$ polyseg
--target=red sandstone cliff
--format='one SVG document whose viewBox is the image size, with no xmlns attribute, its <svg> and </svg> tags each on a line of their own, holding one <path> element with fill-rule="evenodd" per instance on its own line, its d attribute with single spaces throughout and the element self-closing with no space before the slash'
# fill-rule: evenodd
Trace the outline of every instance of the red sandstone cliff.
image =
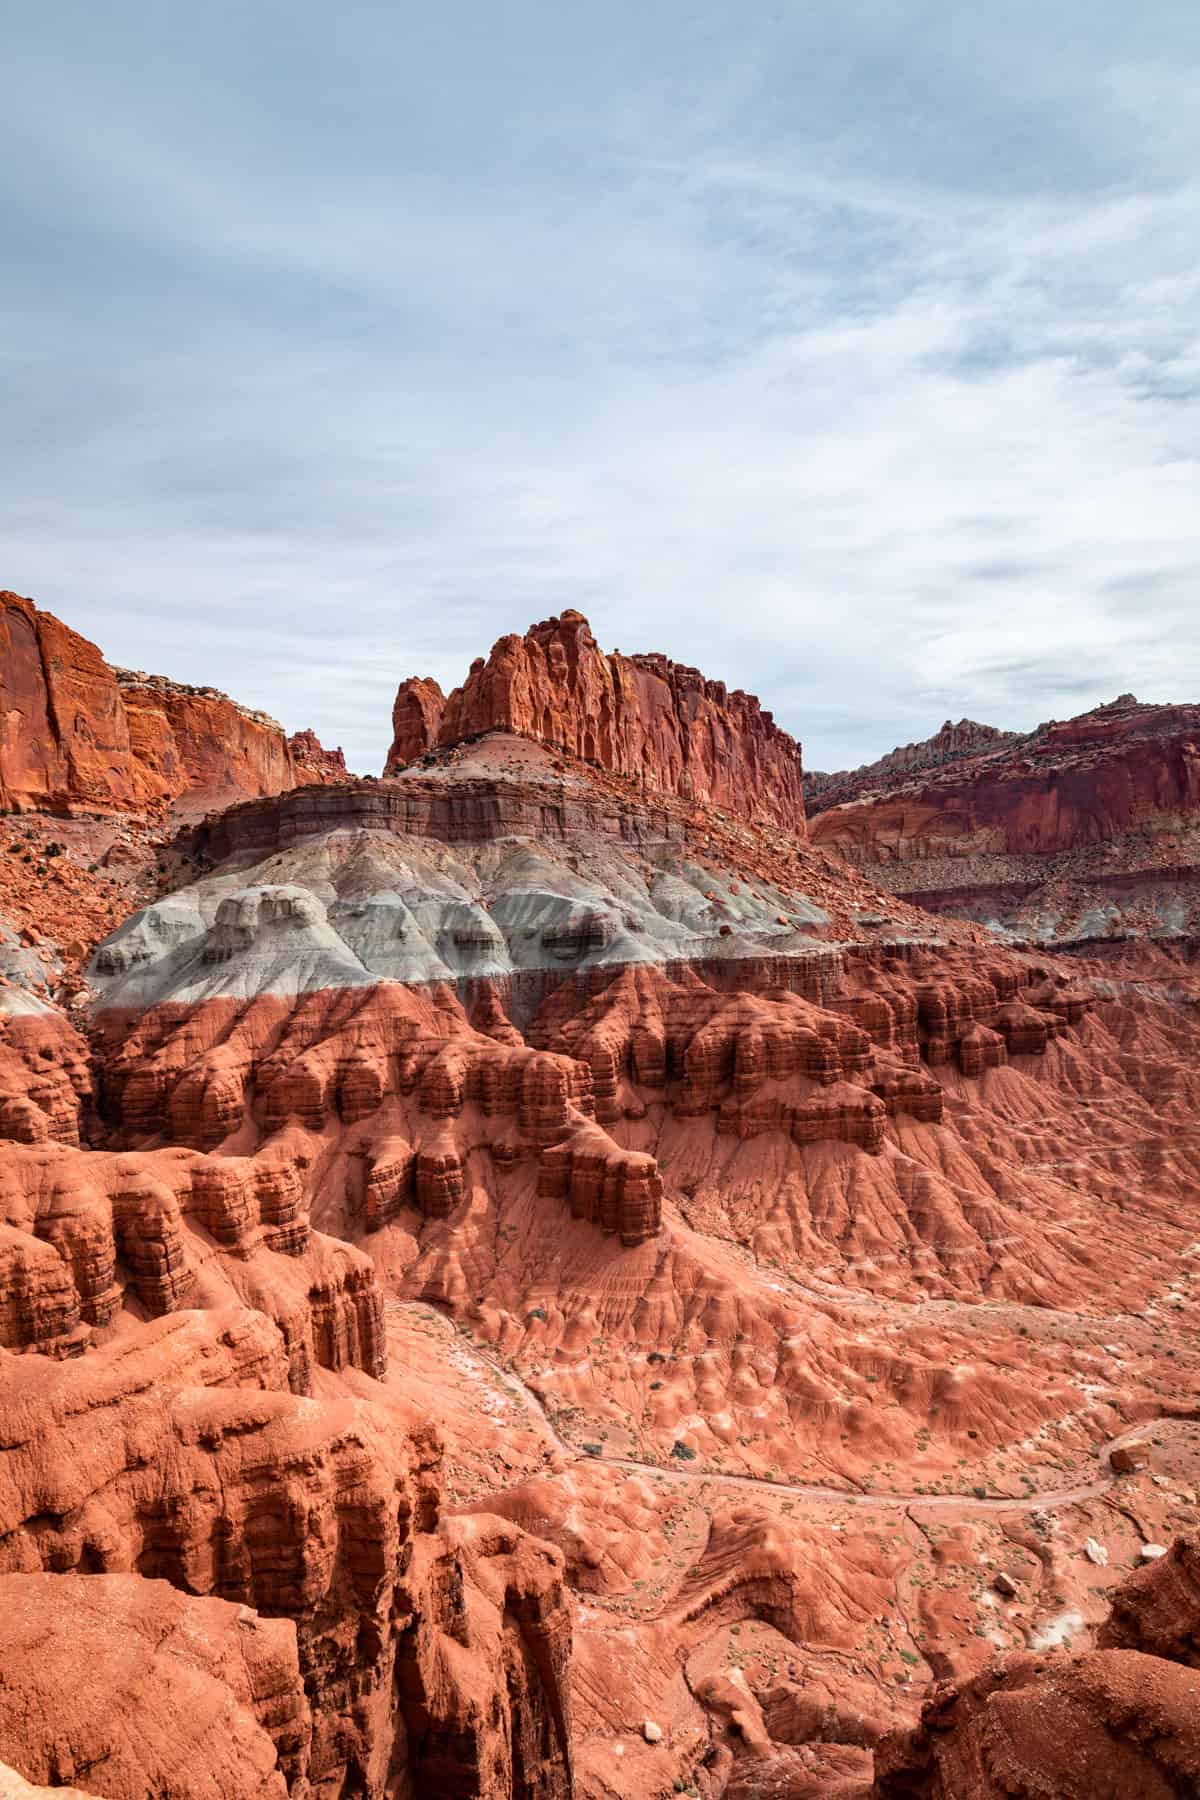
<svg viewBox="0 0 1200 1800">
<path fill-rule="evenodd" d="M 860 861 L 918 860 L 932 856 L 986 850 L 1017 854 L 1049 854 L 1109 841 L 1153 817 L 1200 810 L 1200 705 L 1150 706 L 1126 697 L 1067 722 L 1051 722 L 998 753 L 986 751 L 884 792 L 861 791 L 854 801 L 822 812 L 813 827 L 813 839 Z"/>
<path fill-rule="evenodd" d="M 227 804 L 237 799 L 275 794 L 304 783 L 338 781 L 346 774 L 340 752 L 325 752 L 310 731 L 290 740 L 270 716 L 241 706 L 213 688 L 182 685 L 161 677 L 111 667 L 93 644 L 24 597 L 0 592 L 0 807 L 7 811 L 139 811 L 194 795 L 196 804 Z"/>
<path fill-rule="evenodd" d="M 336 782 L 349 778 L 343 751 L 340 746 L 332 750 L 325 749 L 311 728 L 291 735 L 288 739 L 288 747 L 297 776 L 297 784 Z"/>
<path fill-rule="evenodd" d="M 496 1517 L 439 1518 L 441 1446 L 428 1418 L 364 1375 L 317 1401 L 290 1394 L 282 1334 L 258 1313 L 231 1309 L 152 1320 L 91 1356 L 60 1364 L 0 1353 L 0 1399 L 7 1425 L 0 1451 L 0 1756 L 43 1783 L 82 1779 L 114 1800 L 270 1794 L 432 1794 L 565 1800 L 571 1790 L 567 1685 L 570 1629 L 559 1554 Z"/>
<path fill-rule="evenodd" d="M 1194 935 L 1200 920 L 1200 705 L 1142 705 L 1128 695 L 1070 721 L 1047 723 L 1025 738 L 909 776 L 866 777 L 834 805 L 826 792 L 810 827 L 813 841 L 852 860 L 877 882 L 926 906 L 1003 924 L 1040 941 L 1139 935 Z"/>
<path fill-rule="evenodd" d="M 388 772 L 402 767 L 436 746 L 447 702 L 439 684 L 431 678 L 411 677 L 400 683 L 393 709 L 393 741 L 388 760 Z"/>
<path fill-rule="evenodd" d="M 76 804 L 101 808 L 135 806 L 149 796 L 154 786 L 141 773 L 131 745 L 128 721 L 114 675 L 96 647 L 26 599 L 7 591 L 0 594 L 0 803 L 8 811 Z"/>
<path fill-rule="evenodd" d="M 518 635 L 500 638 L 487 660 L 477 659 L 464 683 L 443 702 L 436 682 L 410 679 L 400 686 L 394 713 L 395 738 L 385 773 L 394 773 L 421 752 L 493 730 L 514 732 L 643 782 L 646 787 L 714 803 L 743 817 L 767 819 L 799 836 L 805 833 L 800 747 L 753 698 L 658 654 L 606 655 L 598 646 L 585 617 L 569 610 Z"/>
</svg>

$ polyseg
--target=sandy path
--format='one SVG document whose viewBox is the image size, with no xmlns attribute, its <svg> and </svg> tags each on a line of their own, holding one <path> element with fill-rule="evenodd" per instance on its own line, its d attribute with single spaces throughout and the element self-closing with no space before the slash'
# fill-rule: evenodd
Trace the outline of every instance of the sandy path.
<svg viewBox="0 0 1200 1800">
<path fill-rule="evenodd" d="M 1144 1436 L 1155 1422 L 1147 1419 L 1106 1442 L 1097 1450 L 1098 1477 L 1091 1482 L 1019 1496 L 986 1496 L 908 1492 L 893 1490 L 848 1490 L 826 1485 L 789 1482 L 772 1478 L 661 1464 L 603 1452 L 598 1455 L 586 1454 L 560 1436 L 539 1398 L 518 1375 L 502 1366 L 488 1350 L 457 1332 L 451 1320 L 428 1303 L 387 1301 L 386 1312 L 417 1311 L 424 1319 L 439 1318 L 465 1351 L 477 1357 L 491 1375 L 519 1399 L 550 1442 L 575 1463 L 596 1462 L 665 1481 L 730 1487 L 746 1490 L 764 1490 L 811 1502 L 874 1509 L 883 1507 L 976 1513 L 1029 1513 L 1071 1505 L 1104 1496 L 1118 1480 L 1109 1463 L 1112 1450 L 1129 1438 Z"/>
</svg>

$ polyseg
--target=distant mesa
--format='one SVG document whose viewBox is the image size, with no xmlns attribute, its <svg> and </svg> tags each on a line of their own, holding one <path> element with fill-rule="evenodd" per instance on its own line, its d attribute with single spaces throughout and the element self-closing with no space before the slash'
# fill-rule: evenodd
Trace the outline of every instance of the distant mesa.
<svg viewBox="0 0 1200 1800">
<path fill-rule="evenodd" d="M 1003 733 L 965 720 L 857 772 L 806 777 L 812 841 L 856 864 L 871 880 L 922 907 L 979 921 L 1027 942 L 1065 944 L 1150 937 L 1186 940 L 1200 923 L 1196 873 L 1200 866 L 1200 705 L 1146 705 L 1124 694 L 1071 720 L 1046 722 L 1028 734 Z"/>
</svg>

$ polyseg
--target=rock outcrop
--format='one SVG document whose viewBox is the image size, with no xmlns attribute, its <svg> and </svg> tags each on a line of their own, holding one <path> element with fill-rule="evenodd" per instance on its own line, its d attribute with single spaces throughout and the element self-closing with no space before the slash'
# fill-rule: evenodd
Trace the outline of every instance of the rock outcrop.
<svg viewBox="0 0 1200 1800">
<path fill-rule="evenodd" d="M 565 1800 L 571 1789 L 567 1681 L 570 1634 L 558 1554 L 500 1519 L 439 1520 L 439 1442 L 429 1422 L 365 1376 L 356 1389 L 315 1402 L 279 1390 L 287 1368 L 281 1336 L 260 1314 L 180 1313 L 77 1363 L 0 1356 L 0 1619 L 6 1675 L 0 1700 L 0 1753 L 37 1781 L 86 1780 L 117 1800 L 153 1791 L 171 1800 L 206 1794 L 431 1793 Z"/>
<path fill-rule="evenodd" d="M 1039 940 L 1065 942 L 1146 935 L 1192 938 L 1200 922 L 1200 706 L 1148 706 L 1124 697 L 1073 720 L 1046 724 L 1032 734 L 911 776 L 902 771 L 878 780 L 870 768 L 845 789 L 821 795 L 822 810 L 811 820 L 812 840 L 848 858 L 879 884 L 920 905 L 973 917 Z"/>
<path fill-rule="evenodd" d="M 0 807 L 7 812 L 145 812 L 190 795 L 195 807 L 223 804 L 248 796 L 275 794 L 305 782 L 341 780 L 346 773 L 339 753 L 324 752 L 310 732 L 290 744 L 281 726 L 264 713 L 245 708 L 213 688 L 197 687 L 110 666 L 96 646 L 24 597 L 0 592 Z"/>
<path fill-rule="evenodd" d="M 291 1391 L 308 1394 L 317 1367 L 338 1370 L 352 1366 L 381 1376 L 386 1364 L 380 1292 L 370 1262 L 360 1249 L 311 1231 L 308 1197 L 298 1167 L 284 1158 L 209 1157 L 175 1149 L 123 1154 L 12 1147 L 0 1158 L 0 1346 L 62 1357 L 81 1355 L 126 1307 L 156 1318 L 190 1305 L 243 1301 L 271 1318 L 283 1334 Z"/>
<path fill-rule="evenodd" d="M 296 776 L 296 786 L 337 782 L 350 778 L 341 746 L 331 750 L 325 749 L 311 728 L 291 735 L 287 740 Z"/>
<path fill-rule="evenodd" d="M 109 1800 L 143 1800 L 144 1795 L 190 1794 L 197 1800 L 223 1800 L 253 1794 L 279 1800 L 307 1786 L 313 1722 L 299 1667 L 295 1625 L 223 1599 L 192 1597 L 161 1581 L 130 1574 L 35 1574 L 0 1575 L 0 1652 L 6 1676 L 0 1687 L 0 1754 L 38 1782 L 56 1788 L 66 1781 L 86 1780 Z"/>
<path fill-rule="evenodd" d="M 1177 1662 L 1200 1672 L 1200 1537 L 1177 1537 L 1166 1554 L 1131 1576 L 1114 1594 L 1110 1615 L 1097 1640 L 1102 1648 L 1135 1650 Z"/>
<path fill-rule="evenodd" d="M 1062 1663 L 1031 1655 L 1003 1657 L 963 1687 L 940 1686 L 924 1707 L 917 1728 L 887 1737 L 877 1749 L 874 1800 L 1032 1800 L 1052 1795 L 1058 1800 L 1090 1800 L 1097 1794 L 1163 1800 L 1200 1791 L 1200 1615 L 1196 1541 L 1178 1539 L 1168 1556 L 1132 1577 L 1114 1595 L 1110 1621 L 1099 1631 L 1099 1648 Z"/>
<path fill-rule="evenodd" d="M 435 683 L 413 679 L 401 684 L 394 713 L 395 738 L 385 773 L 392 774 L 432 745 L 435 720 L 438 745 L 449 746 L 482 733 L 502 731 L 525 736 L 602 768 L 634 778 L 648 790 L 675 793 L 699 802 L 712 802 L 739 816 L 765 819 L 801 837 L 805 831 L 800 748 L 752 697 L 657 654 L 602 653 L 584 616 L 570 610 L 527 631 L 499 639 L 488 658 L 475 661 L 465 683 L 443 702 Z"/>
<path fill-rule="evenodd" d="M 436 680 L 425 677 L 411 677 L 402 682 L 397 692 L 392 715 L 393 737 L 386 773 L 393 773 L 437 747 L 447 698 Z"/>
<path fill-rule="evenodd" d="M 120 1048 L 107 1061 L 105 1104 L 110 1123 L 132 1144 L 148 1135 L 214 1150 L 247 1130 L 353 1133 L 368 1164 L 347 1199 L 350 1215 L 376 1228 L 407 1207 L 430 1219 L 445 1218 L 464 1200 L 468 1155 L 482 1133 L 507 1167 L 525 1158 L 539 1168 L 540 1187 L 631 1246 L 657 1234 L 661 1220 L 661 1182 L 654 1158 L 621 1150 L 594 1121 L 590 1076 L 578 1060 L 476 1033 L 452 994 L 416 995 L 388 984 L 354 991 L 351 1006 L 337 990 L 322 989 L 287 1004 L 268 997 L 238 1008 L 217 1000 L 186 1012 L 157 1008 L 135 1022 L 122 1015 L 105 1015 L 103 1029 Z M 186 1254 L 188 1219 L 195 1219 L 243 1261 L 263 1235 L 293 1256 L 312 1255 L 295 1162 L 279 1161 L 280 1136 L 260 1158 L 196 1157 L 165 1167 L 151 1186 L 174 1183 L 155 1213 L 154 1233 L 174 1244 L 161 1258 L 183 1281 L 195 1258 Z M 338 1282 L 327 1271 L 314 1281 L 370 1308 L 370 1289 L 347 1270 Z M 136 1157 L 122 1156 L 108 1180 L 142 1191 Z M 93 1190 L 105 1181 L 104 1157 L 82 1158 Z M 368 1316 L 352 1315 L 352 1339 L 372 1335 Z M 368 1150 L 372 1125 L 385 1121 L 379 1148 Z M 296 1147 L 306 1166 L 313 1152 Z"/>
<path fill-rule="evenodd" d="M 8 812 L 75 805 L 102 808 L 136 807 L 154 795 L 154 777 L 141 771 L 132 747 L 128 721 L 114 673 L 95 646 L 20 595 L 0 591 L 0 806 Z"/>
<path fill-rule="evenodd" d="M 1163 1800 L 1200 1791 L 1200 1678 L 1191 1670 L 1134 1652 L 1095 1651 L 1059 1667 L 1031 1657 L 1009 1658 L 961 1689 L 938 1695 L 924 1707 L 920 1729 L 901 1743 L 885 1742 L 876 1752 L 875 1800 L 1036 1800 L 1090 1800 L 1099 1795 L 1128 1796 L 1130 1800 Z"/>
</svg>

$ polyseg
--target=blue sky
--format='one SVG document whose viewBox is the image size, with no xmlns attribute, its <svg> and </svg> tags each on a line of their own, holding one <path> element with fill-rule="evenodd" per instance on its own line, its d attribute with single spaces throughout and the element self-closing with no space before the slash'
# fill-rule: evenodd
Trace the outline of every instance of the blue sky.
<svg viewBox="0 0 1200 1800">
<path fill-rule="evenodd" d="M 346 748 L 353 767 L 381 766 L 396 681 L 416 672 L 453 684 L 499 634 L 575 605 L 607 648 L 662 651 L 760 695 L 820 768 L 861 762 L 963 714 L 1014 727 L 1073 713 L 1127 688 L 1153 700 L 1200 693 L 1200 9 L 1195 0 L 883 3 L 472 3 L 311 5 L 309 0 L 109 1 L 7 9 L 0 187 L 3 446 L 0 584 L 34 595 L 124 663 L 219 687 Z"/>
</svg>

